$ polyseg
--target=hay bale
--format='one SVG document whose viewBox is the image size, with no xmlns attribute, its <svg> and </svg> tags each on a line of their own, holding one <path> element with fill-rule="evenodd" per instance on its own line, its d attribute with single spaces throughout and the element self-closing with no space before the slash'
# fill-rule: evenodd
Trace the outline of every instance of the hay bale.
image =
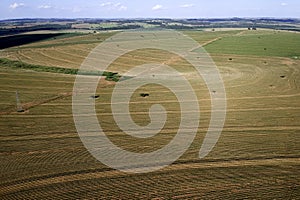
<svg viewBox="0 0 300 200">
<path fill-rule="evenodd" d="M 93 99 L 97 99 L 101 96 L 99 95 L 93 95 L 89 97 Z"/>
<path fill-rule="evenodd" d="M 21 108 L 22 109 L 17 109 L 17 112 L 21 113 L 25 112 L 25 110 Z"/>
<path fill-rule="evenodd" d="M 150 95 L 147 93 L 141 93 L 140 96 L 143 97 L 148 97 Z"/>
</svg>

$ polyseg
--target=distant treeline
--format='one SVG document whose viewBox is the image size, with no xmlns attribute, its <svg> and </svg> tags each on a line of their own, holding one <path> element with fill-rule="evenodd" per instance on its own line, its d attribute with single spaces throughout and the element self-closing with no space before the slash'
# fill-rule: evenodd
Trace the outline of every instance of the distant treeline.
<svg viewBox="0 0 300 200">
<path fill-rule="evenodd" d="M 17 28 L 0 28 L 0 36 L 4 35 L 22 33 L 24 32 L 42 30 L 56 30 L 77 29 L 71 26 L 77 24 L 88 23 L 92 24 L 111 23 L 117 23 L 117 26 L 107 27 L 100 27 L 86 28 L 84 29 L 93 31 L 97 30 L 114 30 L 137 29 L 144 28 L 144 26 L 138 23 L 153 25 L 157 28 L 177 29 L 178 30 L 189 29 L 218 28 L 268 28 L 273 29 L 288 30 L 299 31 L 298 25 L 300 24 L 300 19 L 293 19 L 289 18 L 285 19 L 265 18 L 227 18 L 205 19 L 96 19 L 82 18 L 80 19 L 22 19 L 4 20 L 0 20 L 0 26 L 14 26 Z M 26 26 L 26 24 L 33 24 L 37 22 L 37 25 L 31 26 Z"/>
<path fill-rule="evenodd" d="M 35 71 L 40 72 L 45 72 L 58 73 L 65 74 L 78 75 L 76 74 L 82 75 L 101 76 L 105 76 L 106 80 L 118 82 L 121 77 L 118 73 L 113 72 L 101 71 L 84 71 L 77 69 L 66 68 L 58 67 L 47 66 L 37 65 L 30 64 L 19 61 L 10 60 L 5 58 L 0 58 L 0 66 L 5 67 L 16 69 L 23 69 Z"/>
<path fill-rule="evenodd" d="M 142 26 L 133 24 L 131 25 L 122 25 L 115 27 L 101 27 L 93 28 L 93 30 L 121 30 L 132 29 L 136 29 L 143 28 Z"/>
<path fill-rule="evenodd" d="M 189 23 L 194 22 L 254 22 L 259 23 L 263 22 L 280 23 L 299 23 L 300 19 L 292 18 L 265 18 L 267 17 L 259 18 L 241 18 L 236 17 L 232 18 L 193 18 L 181 19 L 163 18 L 159 18 L 131 19 L 112 19 L 90 18 L 76 18 L 72 19 L 66 18 L 68 19 L 60 18 L 32 18 L 16 19 L 12 19 L 0 20 L 0 26 L 8 23 L 13 24 L 17 26 L 21 26 L 27 23 L 46 23 L 65 22 L 73 24 L 74 23 L 98 23 L 107 22 L 105 23 L 112 22 L 126 23 L 137 22 L 153 22 L 153 23 L 161 21 L 166 22 L 184 22 L 184 21 Z"/>
<path fill-rule="evenodd" d="M 10 28 L 12 29 L 4 28 L 0 28 L 0 35 L 16 34 L 21 33 L 32 31 L 45 30 L 60 30 L 71 29 L 72 25 L 70 24 L 63 25 L 57 24 L 42 24 L 44 25 L 39 25 L 24 27 Z"/>
<path fill-rule="evenodd" d="M 66 35 L 71 35 L 71 32 L 70 34 L 62 33 L 55 33 L 51 34 L 23 34 L 6 36 L 0 37 L 0 49 L 10 48 L 11 47 L 18 46 L 22 45 L 39 41 L 46 40 L 52 38 L 54 38 Z"/>
</svg>

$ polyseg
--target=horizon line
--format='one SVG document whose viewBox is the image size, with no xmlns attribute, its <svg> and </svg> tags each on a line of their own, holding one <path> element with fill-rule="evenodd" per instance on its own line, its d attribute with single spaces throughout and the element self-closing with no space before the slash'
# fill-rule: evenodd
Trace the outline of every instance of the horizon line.
<svg viewBox="0 0 300 200">
<path fill-rule="evenodd" d="M 178 19 L 185 20 L 189 20 L 196 19 L 194 20 L 209 19 L 287 19 L 300 20 L 300 17 L 272 17 L 262 16 L 260 17 L 73 17 L 75 18 L 69 17 L 30 17 L 14 18 L 10 18 L 0 19 L 0 21 L 11 20 L 26 20 L 45 19 L 51 19 L 55 20 L 55 19 L 59 20 L 63 19 L 67 20 L 86 19 L 95 19 L 114 20 L 129 20 L 127 19 L 136 20 L 151 20 L 156 19 L 161 20 L 166 19 L 171 20 Z"/>
</svg>

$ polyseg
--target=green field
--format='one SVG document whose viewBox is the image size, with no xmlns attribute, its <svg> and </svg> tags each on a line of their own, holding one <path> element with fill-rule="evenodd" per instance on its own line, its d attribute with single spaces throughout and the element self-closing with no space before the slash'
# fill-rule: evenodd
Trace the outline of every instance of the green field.
<svg viewBox="0 0 300 200">
<path fill-rule="evenodd" d="M 215 42 L 210 44 L 205 47 L 208 52 L 213 53 L 233 54 L 242 55 L 272 56 L 283 57 L 289 57 L 291 58 L 295 56 L 300 57 L 300 48 L 299 50 L 300 42 L 300 36 L 298 33 L 276 32 L 265 32 L 259 32 L 256 34 L 243 34 L 239 36 L 231 36 L 224 38 L 222 38 Z"/>
<path fill-rule="evenodd" d="M 52 71 L 15 67 L 5 64 L 0 64 L 0 183 L 0 199 L 7 199 L 185 199 L 299 199 L 300 192 L 300 60 L 295 58 L 300 56 L 300 34 L 292 32 L 276 32 L 271 30 L 257 31 L 234 30 L 209 32 L 203 31 L 183 31 L 188 35 L 201 44 L 210 54 L 217 66 L 224 81 L 227 95 L 227 117 L 221 137 L 212 152 L 200 161 L 198 157 L 199 149 L 208 128 L 211 114 L 210 95 L 203 80 L 197 76 L 189 63 L 181 58 L 176 58 L 172 53 L 150 49 L 133 51 L 120 57 L 110 66 L 109 71 L 123 74 L 131 67 L 151 62 L 166 63 L 183 74 L 192 85 L 198 97 L 201 114 L 200 123 L 196 138 L 186 153 L 170 166 L 161 170 L 145 174 L 133 174 L 121 172 L 112 169 L 93 158 L 83 145 L 76 131 L 72 113 L 72 103 L 73 87 L 75 74 L 57 73 L 57 69 L 72 70 L 77 69 L 91 50 L 114 33 L 108 32 L 93 34 L 85 34 L 34 42 L 29 44 L 8 48 L 0 51 L 0 57 L 24 62 L 40 68 L 54 67 Z M 166 88 L 155 85 L 148 85 L 137 90 L 131 98 L 130 109 L 133 120 L 138 124 L 145 125 L 149 123 L 148 108 L 156 102 L 160 102 L 170 112 L 164 130 L 153 138 L 143 139 L 132 138 L 122 133 L 115 123 L 111 113 L 110 98 L 116 82 L 102 79 L 96 92 L 101 98 L 95 99 L 98 119 L 110 140 L 122 148 L 135 152 L 151 152 L 164 146 L 174 137 L 180 120 L 179 105 L 175 96 Z M 25 112 L 21 113 L 16 112 L 16 94 L 17 90 Z M 145 99 L 139 95 L 145 91 L 151 95 Z"/>
</svg>

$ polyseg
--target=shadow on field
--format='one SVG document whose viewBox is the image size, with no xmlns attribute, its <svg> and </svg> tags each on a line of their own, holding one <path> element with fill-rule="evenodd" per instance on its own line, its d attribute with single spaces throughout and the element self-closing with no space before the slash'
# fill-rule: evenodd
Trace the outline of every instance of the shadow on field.
<svg viewBox="0 0 300 200">
<path fill-rule="evenodd" d="M 0 49 L 3 49 L 12 47 L 26 44 L 35 42 L 52 38 L 56 37 L 67 34 L 65 33 L 53 33 L 49 34 L 33 34 L 15 35 L 3 37 L 0 37 Z"/>
</svg>

